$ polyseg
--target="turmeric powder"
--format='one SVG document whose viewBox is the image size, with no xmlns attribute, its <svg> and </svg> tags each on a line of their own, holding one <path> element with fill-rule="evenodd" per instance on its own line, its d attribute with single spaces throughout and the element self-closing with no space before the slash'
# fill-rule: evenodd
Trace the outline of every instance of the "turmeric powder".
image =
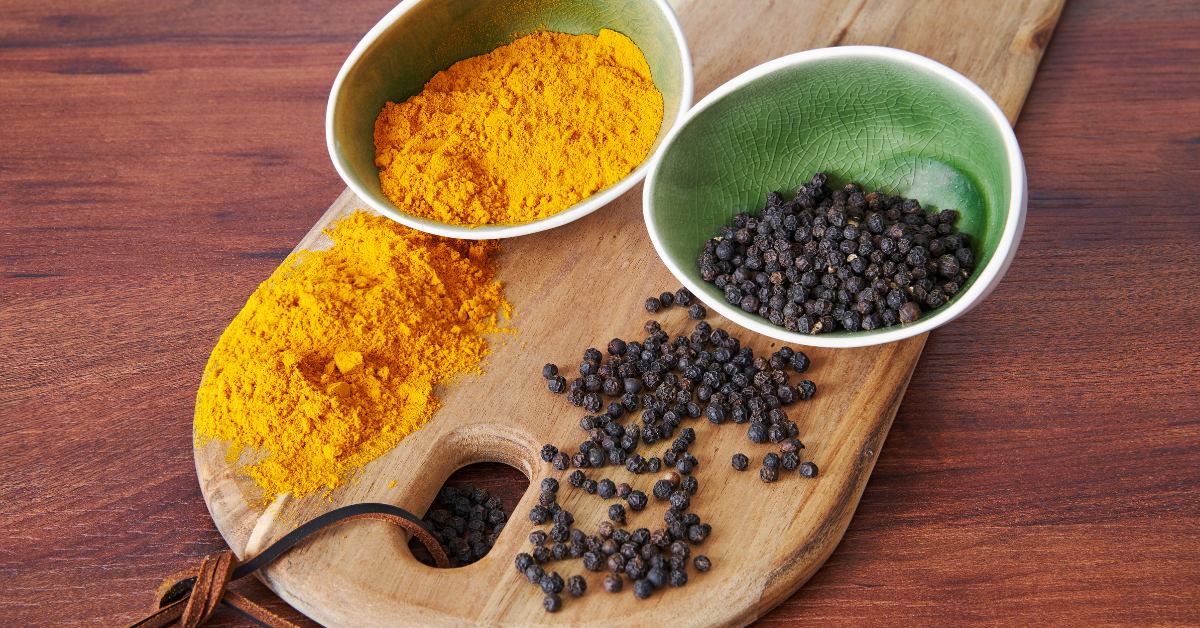
<svg viewBox="0 0 1200 628">
<path fill-rule="evenodd" d="M 432 390 L 438 382 L 477 369 L 489 346 L 481 334 L 498 331 L 496 314 L 499 309 L 511 316 L 511 306 L 504 300 L 490 255 L 498 248 L 494 242 L 457 240 L 420 233 L 384 218 L 357 212 L 333 224 L 334 247 L 326 251 L 301 251 L 290 256 L 272 276 L 258 288 L 221 337 L 208 362 L 198 394 L 195 420 L 197 437 L 229 440 L 231 464 L 247 446 L 266 456 L 244 468 L 270 498 L 289 490 L 296 496 L 342 484 L 346 471 L 364 464 L 393 448 L 402 438 L 423 426 L 440 405 Z"/>
<path fill-rule="evenodd" d="M 374 135 L 382 192 L 406 213 L 458 225 L 473 225 L 528 222 L 555 214 L 630 174 L 648 154 L 663 120 L 663 98 L 654 85 L 644 54 L 627 36 L 605 29 L 597 36 L 540 32 L 517 40 L 490 53 L 465 60 L 434 76 L 421 93 L 400 104 L 388 102 L 376 120 Z"/>
</svg>

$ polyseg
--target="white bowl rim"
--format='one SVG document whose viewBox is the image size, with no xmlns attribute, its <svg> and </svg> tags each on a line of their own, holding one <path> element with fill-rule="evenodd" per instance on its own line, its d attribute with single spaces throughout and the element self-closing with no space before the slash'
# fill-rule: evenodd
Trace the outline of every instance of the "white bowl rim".
<svg viewBox="0 0 1200 628">
<path fill-rule="evenodd" d="M 750 330 L 781 341 L 806 346 L 840 348 L 862 347 L 894 342 L 924 333 L 953 320 L 969 311 L 991 293 L 1011 264 L 1022 236 L 1028 202 L 1026 171 L 1020 147 L 1008 118 L 990 96 L 972 81 L 956 71 L 927 57 L 899 49 L 879 46 L 844 46 L 809 50 L 781 57 L 750 69 L 715 89 L 684 115 L 667 136 L 652 160 L 643 191 L 643 215 L 651 240 L 660 258 L 668 268 L 693 294 L 729 320 Z M 742 86 L 781 69 L 811 62 L 844 57 L 873 58 L 892 60 L 932 72 L 960 88 L 986 110 L 1002 136 L 1010 167 L 1010 200 L 1003 234 L 994 254 L 970 288 L 949 306 L 912 324 L 899 324 L 885 331 L 876 333 L 851 333 L 843 337 L 818 334 L 800 334 L 750 317 L 744 312 L 725 303 L 711 300 L 689 276 L 665 254 L 664 246 L 651 218 L 655 175 L 668 148 L 691 120 L 708 107 Z"/>
<path fill-rule="evenodd" d="M 339 157 L 334 132 L 334 113 L 337 97 L 347 75 L 369 47 L 407 12 L 424 0 L 412 0 L 398 4 L 364 35 L 343 64 L 331 88 L 326 114 L 326 132 L 327 150 L 336 169 L 343 180 L 356 196 L 379 213 L 416 230 L 441 236 L 474 240 L 507 238 L 531 234 L 563 225 L 583 217 L 611 202 L 645 178 L 654 154 L 650 155 L 641 166 L 609 188 L 604 189 L 567 209 L 542 219 L 510 225 L 459 226 L 418 217 L 399 211 L 393 206 L 378 202 L 371 192 L 354 183 L 347 163 Z M 666 0 L 650 0 L 660 11 L 668 22 L 677 43 L 682 64 L 682 93 L 674 124 L 658 147 L 659 151 L 665 146 L 671 132 L 677 128 L 691 106 L 694 94 L 694 74 L 689 48 L 676 14 Z"/>
</svg>

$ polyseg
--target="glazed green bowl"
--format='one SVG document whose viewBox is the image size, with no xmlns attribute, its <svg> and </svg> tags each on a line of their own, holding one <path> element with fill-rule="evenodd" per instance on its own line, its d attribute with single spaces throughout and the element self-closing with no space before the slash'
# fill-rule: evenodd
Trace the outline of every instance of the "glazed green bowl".
<svg viewBox="0 0 1200 628">
<path fill-rule="evenodd" d="M 645 222 L 658 253 L 673 274 L 711 309 L 742 326 L 787 343 L 828 347 L 853 347 L 887 343 L 926 332 L 966 313 L 994 290 L 1012 261 L 1021 236 L 1028 203 L 1023 159 L 1010 123 L 994 101 L 974 83 L 944 65 L 906 51 L 872 46 L 850 46 L 801 52 L 761 65 L 719 87 L 688 112 L 652 161 L 643 192 Z M 799 334 L 729 304 L 716 286 L 701 279 L 697 260 L 705 243 L 742 210 L 756 215 L 770 191 L 779 191 L 788 199 L 818 171 L 827 173 L 832 190 L 854 181 L 863 188 L 918 199 L 926 210 L 958 210 L 957 230 L 969 233 L 977 268 L 955 297 L 913 322 L 866 331 Z"/>
<path fill-rule="evenodd" d="M 690 53 L 675 14 L 665 0 L 410 0 L 400 3 L 366 34 L 345 62 L 334 83 L 327 106 L 326 135 L 329 154 L 341 177 L 356 195 L 380 213 L 410 227 L 434 234 L 466 239 L 488 239 L 525 235 L 565 224 L 603 207 L 644 178 L 651 157 L 693 101 L 693 79 Z M 654 83 L 664 99 L 664 117 L 649 156 L 627 177 L 560 212 L 540 220 L 510 225 L 459 226 L 406 214 L 382 193 L 375 157 L 374 123 L 387 101 L 400 103 L 419 93 L 433 76 L 461 60 L 486 54 L 523 36 L 543 30 L 571 34 L 597 34 L 605 28 L 624 34 L 640 47 L 649 65 Z"/>
</svg>

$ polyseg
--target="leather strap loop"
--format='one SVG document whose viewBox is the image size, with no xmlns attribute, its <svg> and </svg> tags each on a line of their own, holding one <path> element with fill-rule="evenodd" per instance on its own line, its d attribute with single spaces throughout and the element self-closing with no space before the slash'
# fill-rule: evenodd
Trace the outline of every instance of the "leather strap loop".
<svg viewBox="0 0 1200 628">
<path fill-rule="evenodd" d="M 147 616 L 131 624 L 127 628 L 196 628 L 205 622 L 222 603 L 267 628 L 297 628 L 293 624 L 227 588 L 229 582 L 244 577 L 265 566 L 306 538 L 327 527 L 346 521 L 364 519 L 385 521 L 409 530 L 425 544 L 439 568 L 449 567 L 449 561 L 441 547 L 416 516 L 403 509 L 386 504 L 368 503 L 342 507 L 317 517 L 292 531 L 249 560 L 240 563 L 231 550 L 206 556 L 201 565 L 176 573 L 165 581 L 156 594 L 155 606 Z"/>
</svg>

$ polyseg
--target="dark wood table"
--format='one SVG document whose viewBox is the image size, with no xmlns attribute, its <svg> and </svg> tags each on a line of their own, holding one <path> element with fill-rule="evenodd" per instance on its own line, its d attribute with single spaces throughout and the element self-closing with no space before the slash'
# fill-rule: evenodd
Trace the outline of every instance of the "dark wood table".
<svg viewBox="0 0 1200 628">
<path fill-rule="evenodd" d="M 201 498 L 192 462 L 191 429 L 195 390 L 208 353 L 226 324 L 344 187 L 326 156 L 323 128 L 326 99 L 334 74 L 360 36 L 392 6 L 392 0 L 353 4 L 321 0 L 269 8 L 244 3 L 17 1 L 0 8 L 0 625 L 120 626 L 145 610 L 162 578 L 224 547 Z M 1200 626 L 1200 309 L 1200 5 L 1187 2 L 1068 2 L 1016 127 L 1027 161 L 1031 200 L 1022 246 L 1003 284 L 976 311 L 932 333 L 860 506 L 839 548 L 811 581 L 758 624 L 826 626 L 929 625 Z M 528 483 L 517 471 L 496 465 L 479 465 L 457 473 L 450 483 L 471 481 L 515 500 Z M 234 588 L 293 618 L 300 618 L 255 581 Z M 222 611 L 212 626 L 248 626 L 242 618 Z"/>
</svg>

